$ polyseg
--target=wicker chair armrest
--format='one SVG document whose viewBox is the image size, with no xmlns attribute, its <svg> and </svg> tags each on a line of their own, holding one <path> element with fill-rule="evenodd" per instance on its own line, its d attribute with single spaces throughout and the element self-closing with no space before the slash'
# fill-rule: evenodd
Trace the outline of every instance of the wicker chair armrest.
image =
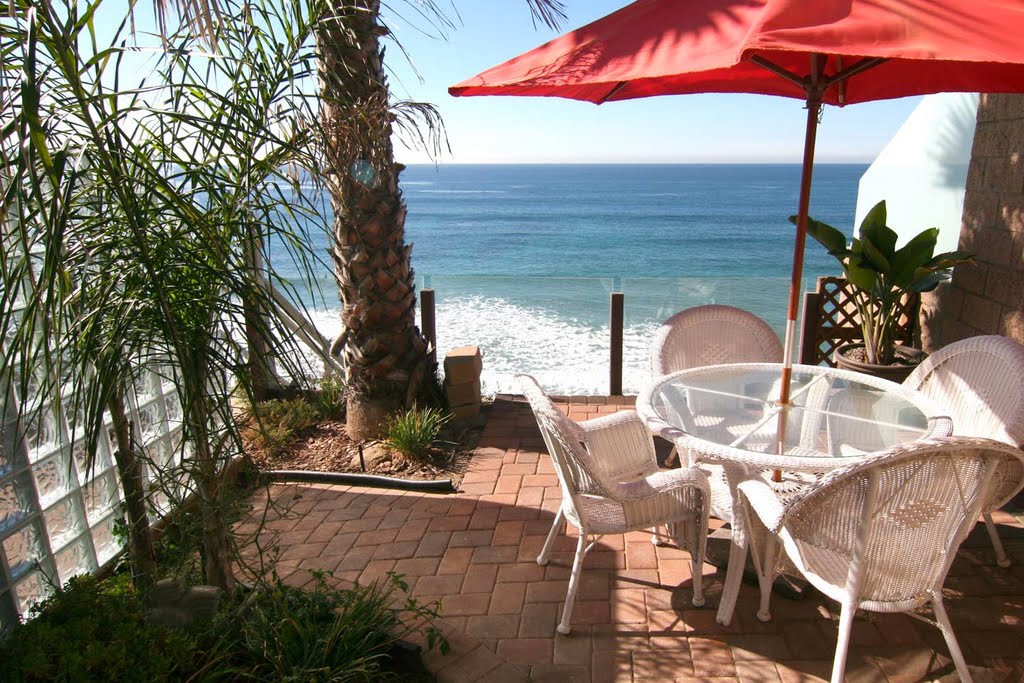
<svg viewBox="0 0 1024 683">
<path fill-rule="evenodd" d="M 625 410 L 578 422 L 579 426 L 586 433 L 593 433 L 608 430 L 629 429 L 640 430 L 646 434 L 648 431 L 644 422 L 634 410 Z"/>
<path fill-rule="evenodd" d="M 695 467 L 661 470 L 636 480 L 617 483 L 611 493 L 614 498 L 621 501 L 636 501 L 641 500 L 679 489 L 691 488 L 699 490 L 706 500 L 710 500 L 710 488 L 707 472 Z"/>
<path fill-rule="evenodd" d="M 761 480 L 749 479 L 739 484 L 738 491 L 744 497 L 749 508 L 753 510 L 766 528 L 774 533 L 778 533 L 783 524 L 787 510 L 783 502 L 771 488 Z"/>
</svg>

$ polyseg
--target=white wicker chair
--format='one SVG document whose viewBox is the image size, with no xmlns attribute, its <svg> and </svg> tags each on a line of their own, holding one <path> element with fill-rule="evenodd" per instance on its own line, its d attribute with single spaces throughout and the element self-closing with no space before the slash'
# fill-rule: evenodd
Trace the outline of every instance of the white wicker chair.
<svg viewBox="0 0 1024 683">
<path fill-rule="evenodd" d="M 970 338 L 950 344 L 931 355 L 909 376 L 903 385 L 921 392 L 948 409 L 953 422 L 953 435 L 991 438 L 1016 446 L 1024 445 L 1024 346 L 1009 338 L 993 335 Z M 1024 473 L 1018 460 L 1009 458 L 996 474 L 996 484 L 983 508 L 983 517 L 1000 566 L 1007 567 L 1010 563 L 999 537 L 991 513 L 1004 505 L 1021 490 Z"/>
<path fill-rule="evenodd" d="M 570 633 L 570 622 L 584 557 L 602 534 L 634 531 L 665 524 L 678 546 L 690 552 L 693 569 L 693 605 L 703 606 L 702 568 L 709 515 L 709 490 L 706 475 L 693 468 L 658 470 L 652 435 L 634 411 L 624 411 L 579 423 L 567 418 L 544 394 L 534 377 L 518 375 L 519 383 L 532 408 L 557 474 L 562 490 L 562 504 L 536 562 L 545 566 L 551 548 L 564 520 L 568 520 L 580 530 L 564 608 L 557 630 L 564 635 Z"/>
<path fill-rule="evenodd" d="M 725 363 L 756 362 L 780 362 L 784 359 L 782 345 L 772 328 L 761 318 L 742 309 L 721 305 L 704 305 L 684 310 L 667 319 L 659 328 L 652 348 L 651 371 L 654 378 L 693 367 Z"/>
<path fill-rule="evenodd" d="M 957 437 L 942 437 L 897 446 L 853 465 L 832 472 L 802 492 L 782 501 L 766 483 L 751 479 L 738 485 L 761 588 L 760 620 L 770 620 L 769 605 L 772 584 L 789 560 L 819 590 L 842 605 L 832 676 L 833 683 L 842 681 L 854 613 L 857 608 L 880 612 L 912 611 L 930 602 L 961 679 L 969 682 L 971 677 L 943 606 L 941 588 L 958 548 L 975 523 L 1000 470 L 1008 459 L 1021 463 L 1024 452 L 995 440 Z M 786 552 L 779 552 L 780 541 Z"/>
<path fill-rule="evenodd" d="M 731 306 L 711 304 L 688 308 L 673 315 L 660 326 L 653 343 L 651 357 L 651 375 L 655 379 L 670 373 L 694 367 L 727 363 L 760 362 L 781 362 L 783 358 L 783 347 L 774 331 L 764 320 L 745 310 Z M 667 464 L 672 464 L 679 453 L 674 446 L 667 459 Z"/>
</svg>

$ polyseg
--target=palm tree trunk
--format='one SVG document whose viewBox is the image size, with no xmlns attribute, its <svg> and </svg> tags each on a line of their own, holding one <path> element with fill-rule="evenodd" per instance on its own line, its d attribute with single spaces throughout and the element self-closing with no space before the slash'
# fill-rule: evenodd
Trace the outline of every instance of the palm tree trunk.
<svg viewBox="0 0 1024 683">
<path fill-rule="evenodd" d="M 195 436 L 193 443 L 196 468 L 194 475 L 198 490 L 201 521 L 202 555 L 204 579 L 208 585 L 217 586 L 226 591 L 231 591 L 235 585 L 235 578 L 230 559 L 230 547 L 228 539 L 228 524 L 224 516 L 224 501 L 221 494 L 222 473 L 217 469 L 217 454 L 211 444 L 210 417 L 205 405 L 205 398 L 200 396 L 193 403 L 189 412 L 193 423 L 191 427 Z"/>
<path fill-rule="evenodd" d="M 380 36 L 385 32 L 378 20 L 380 0 L 336 0 L 318 27 L 319 68 L 327 166 L 325 173 L 335 215 L 333 255 L 342 304 L 342 321 L 348 334 L 344 351 L 348 374 L 348 432 L 353 439 L 378 437 L 386 415 L 412 403 L 427 367 L 426 343 L 415 324 L 415 290 L 410 258 L 411 248 L 403 239 L 406 208 L 397 181 L 403 166 L 395 162 L 390 136 L 392 129 Z"/>
<path fill-rule="evenodd" d="M 121 386 L 115 386 L 108 403 L 117 446 L 114 453 L 114 457 L 125 499 L 125 511 L 129 535 L 129 551 L 132 562 L 132 580 L 135 587 L 142 590 L 149 588 L 155 581 L 157 573 L 157 562 L 146 507 L 146 495 L 142 472 L 142 463 L 135 450 L 129 421 L 126 414 L 123 392 Z"/>
</svg>

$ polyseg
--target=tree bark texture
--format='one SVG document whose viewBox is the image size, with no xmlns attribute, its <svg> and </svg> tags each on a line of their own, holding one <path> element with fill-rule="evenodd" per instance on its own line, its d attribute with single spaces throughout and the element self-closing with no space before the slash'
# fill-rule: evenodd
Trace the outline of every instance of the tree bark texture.
<svg viewBox="0 0 1024 683">
<path fill-rule="evenodd" d="M 380 415 L 411 405 L 426 370 L 426 343 L 415 324 L 415 290 L 410 258 L 412 246 L 404 243 L 405 206 L 397 181 L 403 166 L 395 162 L 391 140 L 392 125 L 380 38 L 386 31 L 378 22 L 380 0 L 336 0 L 318 27 L 319 73 L 325 134 L 326 174 L 335 215 L 333 256 L 342 305 L 342 322 L 348 334 L 344 354 L 348 375 L 348 432 L 353 439 L 373 438 L 381 434 Z"/>
<path fill-rule="evenodd" d="M 127 417 L 123 394 L 120 387 L 116 387 L 108 402 L 116 441 L 114 457 L 125 499 L 124 505 L 129 537 L 129 551 L 132 562 L 132 578 L 134 586 L 141 590 L 148 589 L 156 581 L 157 563 L 146 506 L 146 494 L 142 471 L 142 462 L 135 448 L 135 442 L 131 432 L 131 424 Z"/>
</svg>

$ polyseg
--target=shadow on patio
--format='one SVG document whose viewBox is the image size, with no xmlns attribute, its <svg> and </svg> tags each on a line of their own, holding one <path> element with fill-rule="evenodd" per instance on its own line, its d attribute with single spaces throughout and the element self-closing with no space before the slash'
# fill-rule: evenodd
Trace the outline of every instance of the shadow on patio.
<svg viewBox="0 0 1024 683">
<path fill-rule="evenodd" d="M 838 622 L 838 607 L 814 591 L 801 601 L 773 598 L 773 622 L 757 621 L 757 589 L 744 585 L 730 628 L 714 622 L 724 571 L 705 564 L 706 606 L 693 608 L 688 554 L 672 546 L 653 547 L 649 533 L 604 536 L 586 559 L 570 636 L 555 636 L 555 627 L 567 586 L 575 537 L 560 537 L 548 566 L 540 567 L 535 560 L 562 497 L 528 404 L 501 396 L 490 408 L 487 423 L 459 494 L 439 495 L 314 484 L 277 484 L 269 494 L 292 513 L 267 523 L 280 545 L 279 575 L 296 586 L 311 581 L 310 570 L 332 570 L 335 583 L 368 582 L 394 571 L 405 575 L 416 598 L 439 602 L 439 622 L 453 645 L 451 654 L 428 653 L 426 663 L 440 681 L 678 681 L 707 680 L 751 682 L 828 680 Z M 946 583 L 947 608 L 976 681 L 1024 681 L 1024 531 L 1015 516 L 1005 512 L 996 517 L 1015 563 L 1010 569 L 998 568 L 983 528 L 979 526 L 960 552 Z M 847 673 L 848 681 L 911 681 L 956 677 L 939 630 L 903 614 L 859 614 L 855 623 Z M 584 419 L 624 407 L 599 399 L 574 399 L 567 407 L 571 418 Z"/>
</svg>

